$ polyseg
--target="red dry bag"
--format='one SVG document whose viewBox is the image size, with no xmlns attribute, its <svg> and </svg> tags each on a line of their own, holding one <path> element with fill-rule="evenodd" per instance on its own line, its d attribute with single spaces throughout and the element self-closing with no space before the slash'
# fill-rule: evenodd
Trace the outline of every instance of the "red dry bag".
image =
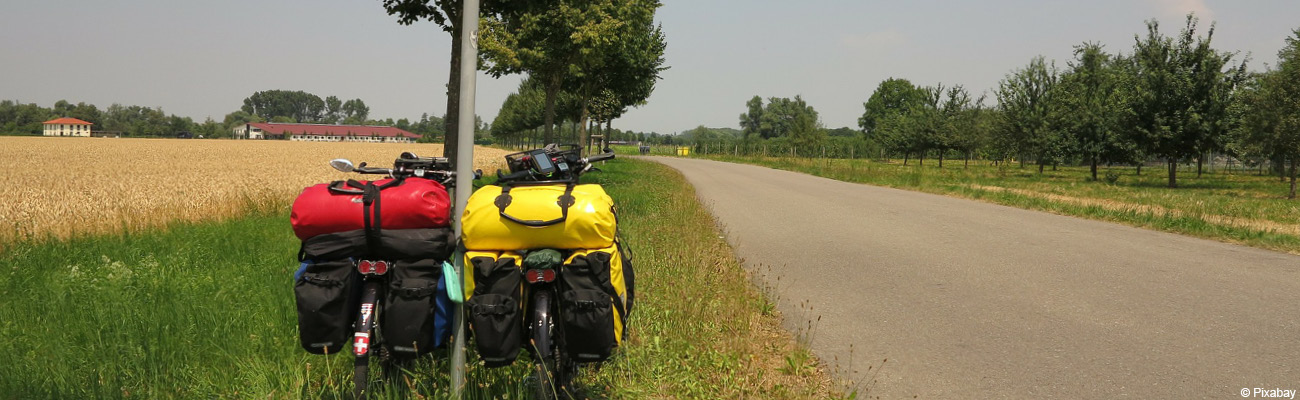
<svg viewBox="0 0 1300 400">
<path fill-rule="evenodd" d="M 365 181 L 338 181 L 328 184 L 320 184 L 305 188 L 292 205 L 291 223 L 296 236 L 303 240 L 322 234 L 364 229 L 366 225 L 362 190 L 357 187 L 366 185 Z M 409 178 L 399 182 L 387 179 L 372 182 L 379 188 L 378 202 L 383 206 L 379 208 L 379 219 L 382 229 L 417 229 L 446 227 L 449 223 L 450 198 L 444 186 L 435 181 L 416 178 Z"/>
</svg>

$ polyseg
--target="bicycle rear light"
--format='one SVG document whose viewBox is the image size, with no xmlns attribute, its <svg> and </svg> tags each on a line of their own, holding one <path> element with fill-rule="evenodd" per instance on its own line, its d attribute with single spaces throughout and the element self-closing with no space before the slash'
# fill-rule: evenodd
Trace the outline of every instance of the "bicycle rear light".
<svg viewBox="0 0 1300 400">
<path fill-rule="evenodd" d="M 531 269 L 526 272 L 525 277 L 529 283 L 534 283 L 551 282 L 555 280 L 556 276 L 556 271 L 553 269 Z"/>
<path fill-rule="evenodd" d="M 375 261 L 363 260 L 358 263 L 357 268 L 360 273 L 370 275 L 384 275 L 388 270 L 389 264 L 385 261 Z"/>
</svg>

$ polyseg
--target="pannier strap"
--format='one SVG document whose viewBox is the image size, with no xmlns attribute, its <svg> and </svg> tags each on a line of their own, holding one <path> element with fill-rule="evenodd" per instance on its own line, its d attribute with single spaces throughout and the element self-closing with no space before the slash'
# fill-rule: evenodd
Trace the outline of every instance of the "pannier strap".
<svg viewBox="0 0 1300 400">
<path fill-rule="evenodd" d="M 428 297 L 436 293 L 436 286 L 429 286 L 431 287 L 417 288 L 400 287 L 393 289 L 398 296 L 407 299 L 416 299 Z"/>
<path fill-rule="evenodd" d="M 601 288 L 611 299 L 614 307 L 619 314 L 621 319 L 626 320 L 628 315 L 622 301 L 617 301 L 620 297 L 612 283 L 611 276 L 611 266 L 613 254 L 601 252 L 594 252 L 586 257 L 586 266 L 589 272 L 593 274 Z M 596 263 L 605 264 L 600 267 L 595 265 Z"/>
<path fill-rule="evenodd" d="M 609 301 L 585 300 L 577 300 L 572 303 L 572 305 L 575 309 L 582 310 L 597 310 L 606 309 L 610 307 L 611 305 Z"/>
<path fill-rule="evenodd" d="M 331 192 L 341 194 L 363 194 L 365 185 L 358 181 L 350 179 L 345 181 L 343 180 L 331 182 L 327 189 Z M 398 177 L 383 185 L 378 186 L 380 190 L 399 185 L 404 181 L 404 177 Z"/>
<path fill-rule="evenodd" d="M 372 252 L 378 251 L 382 224 L 380 216 L 380 192 L 384 189 L 400 185 L 404 182 L 404 177 L 397 177 L 382 185 L 377 185 L 370 181 L 364 183 L 351 179 L 344 181 L 334 181 L 328 186 L 328 190 L 333 193 L 344 194 L 362 195 L 364 228 L 366 233 L 366 239 L 368 250 Z"/>
<path fill-rule="evenodd" d="M 506 301 L 501 304 L 474 304 L 470 306 L 471 312 L 477 315 L 481 315 L 485 316 L 492 315 L 503 316 L 511 314 L 517 310 L 517 303 L 512 299 L 506 299 Z"/>
<path fill-rule="evenodd" d="M 303 275 L 300 279 L 303 281 L 313 284 L 317 286 L 328 287 L 333 287 L 342 286 L 343 282 L 339 280 L 332 279 L 328 279 L 310 275 Z"/>
<path fill-rule="evenodd" d="M 509 193 L 512 186 L 508 183 L 501 186 L 501 194 L 494 200 L 494 204 L 498 207 L 500 216 L 515 223 L 531 227 L 542 227 L 549 226 L 564 222 L 567 218 L 568 212 L 570 207 L 576 204 L 576 199 L 571 195 L 574 188 L 574 183 L 568 182 L 564 193 L 557 198 L 557 205 L 560 206 L 562 215 L 558 218 L 550 220 L 522 220 L 510 215 L 506 212 L 506 208 L 512 203 L 512 198 Z"/>
</svg>

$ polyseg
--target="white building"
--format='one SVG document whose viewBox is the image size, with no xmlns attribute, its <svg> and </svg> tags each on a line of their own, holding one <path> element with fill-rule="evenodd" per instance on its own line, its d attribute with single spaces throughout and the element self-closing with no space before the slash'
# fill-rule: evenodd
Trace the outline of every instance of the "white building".
<svg viewBox="0 0 1300 400">
<path fill-rule="evenodd" d="M 307 124 L 269 123 L 249 123 L 235 128 L 232 133 L 236 139 L 283 139 L 287 136 L 290 141 L 351 142 L 398 143 L 412 143 L 419 139 L 420 135 L 394 127 L 382 126 Z"/>
<path fill-rule="evenodd" d="M 67 136 L 90 137 L 92 123 L 74 118 L 63 117 L 44 122 L 44 136 Z"/>
<path fill-rule="evenodd" d="M 260 128 L 253 127 L 249 123 L 244 125 L 240 125 L 233 128 L 233 138 L 238 139 L 264 139 L 263 132 Z"/>
</svg>

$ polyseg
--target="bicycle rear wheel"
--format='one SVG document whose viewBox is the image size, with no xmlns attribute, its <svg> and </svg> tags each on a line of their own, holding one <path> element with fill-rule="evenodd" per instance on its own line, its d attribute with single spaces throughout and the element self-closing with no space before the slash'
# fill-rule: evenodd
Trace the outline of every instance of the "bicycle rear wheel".
<svg viewBox="0 0 1300 400">
<path fill-rule="evenodd" d="M 534 293 L 532 300 L 532 317 L 530 321 L 530 327 L 534 358 L 533 387 L 535 398 L 543 400 L 561 399 L 570 398 L 571 381 L 576 372 L 576 366 L 569 362 L 562 350 L 562 339 L 557 328 L 555 302 L 552 291 L 541 290 Z"/>
</svg>

